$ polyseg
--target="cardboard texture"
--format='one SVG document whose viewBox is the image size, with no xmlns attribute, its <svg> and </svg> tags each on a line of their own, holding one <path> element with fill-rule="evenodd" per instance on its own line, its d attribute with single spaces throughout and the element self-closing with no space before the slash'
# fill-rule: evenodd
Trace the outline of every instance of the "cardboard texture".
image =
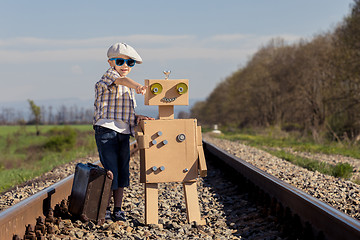
<svg viewBox="0 0 360 240">
<path fill-rule="evenodd" d="M 169 79 L 170 80 L 158 79 L 146 79 L 145 82 L 145 86 L 148 86 L 148 90 L 146 91 L 145 98 L 145 105 L 156 106 L 156 105 L 161 106 L 165 106 L 172 105 L 170 106 L 179 105 L 189 105 L 189 98 L 188 91 L 184 94 L 180 94 L 177 92 L 176 85 L 180 83 L 185 83 L 188 87 L 189 85 L 189 80 L 187 79 L 179 79 L 175 80 Z M 151 91 L 151 85 L 155 83 L 157 83 L 161 84 L 162 88 L 162 92 L 158 94 L 153 94 Z M 162 100 L 165 96 L 166 99 L 172 99 L 176 98 L 176 100 L 169 102 Z"/>
<path fill-rule="evenodd" d="M 145 97 L 145 105 L 159 105 L 159 120 L 141 120 L 135 131 L 135 136 L 137 140 L 140 151 L 140 182 L 145 184 L 145 224 L 158 224 L 158 183 L 165 182 L 183 182 L 185 199 L 187 211 L 187 219 L 189 223 L 194 221 L 201 226 L 206 222 L 201 219 L 196 180 L 198 176 L 205 177 L 207 173 L 206 163 L 202 145 L 201 127 L 197 125 L 197 119 L 174 119 L 174 105 L 188 105 L 188 89 L 189 83 L 188 79 L 180 79 L 176 80 L 166 79 L 146 79 L 145 84 L 148 88 Z"/>
<path fill-rule="evenodd" d="M 199 158 L 199 171 L 200 177 L 206 177 L 207 175 L 207 169 L 206 164 L 205 157 L 204 153 L 203 148 L 202 146 L 197 146 L 198 153 L 199 155 L 198 160 Z"/>
<path fill-rule="evenodd" d="M 152 183 L 150 184 L 145 184 L 145 222 L 148 224 L 158 224 L 158 184 L 156 183 Z"/>
<path fill-rule="evenodd" d="M 196 186 L 197 188 L 196 182 L 184 182 L 183 185 L 185 198 L 185 202 L 187 210 L 187 218 L 188 222 L 192 222 L 194 221 L 201 225 L 205 225 L 205 221 L 201 219 L 200 210 L 197 193 L 197 191 Z"/>
<path fill-rule="evenodd" d="M 165 119 L 169 120 L 174 119 L 174 110 L 173 106 L 159 106 L 159 119 Z"/>
<path fill-rule="evenodd" d="M 140 166 L 144 166 L 140 170 L 140 175 L 141 182 L 146 183 L 175 182 L 180 182 L 193 180 L 197 178 L 197 171 L 198 167 L 197 158 L 198 157 L 197 152 L 195 135 L 196 129 L 196 119 L 175 119 L 173 120 L 156 120 L 142 121 L 141 126 L 144 131 L 144 136 L 148 136 L 148 141 L 144 143 L 145 153 L 144 157 L 141 161 L 145 162 Z M 185 135 L 185 140 L 181 142 L 177 139 L 180 134 Z M 159 169 L 164 166 L 164 170 Z M 161 132 L 160 136 L 157 134 Z"/>
</svg>

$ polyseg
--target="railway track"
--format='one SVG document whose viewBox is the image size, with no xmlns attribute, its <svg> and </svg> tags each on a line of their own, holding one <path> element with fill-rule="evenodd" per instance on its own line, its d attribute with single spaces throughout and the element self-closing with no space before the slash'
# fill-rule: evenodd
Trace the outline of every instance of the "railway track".
<svg viewBox="0 0 360 240">
<path fill-rule="evenodd" d="M 35 225 L 37 216 L 44 216 L 46 211 L 50 208 L 54 209 L 54 207 L 64 199 L 66 199 L 71 193 L 72 184 L 74 175 L 70 175 L 62 180 L 47 188 L 33 195 L 13 206 L 0 212 L 0 240 L 12 239 L 14 235 L 23 236 L 25 231 L 25 226 L 29 224 Z M 132 142 L 130 147 L 132 155 L 137 150 L 137 146 L 136 142 Z M 94 164 L 100 165 L 99 161 Z"/>
<path fill-rule="evenodd" d="M 204 148 L 207 161 L 210 161 L 229 176 L 242 188 L 249 190 L 250 194 L 255 201 L 263 206 L 264 211 L 274 216 L 275 221 L 280 222 L 289 227 L 283 231 L 294 232 L 301 239 L 360 239 L 360 222 L 337 210 L 329 206 L 270 175 L 260 170 L 248 163 L 227 153 L 204 140 Z M 35 225 L 36 218 L 43 215 L 45 210 L 50 207 L 53 208 L 58 203 L 69 196 L 71 191 L 73 176 L 69 176 L 50 187 L 43 190 L 21 202 L 1 212 L 0 213 L 0 240 L 12 239 L 14 234 L 20 236 L 24 236 L 25 225 L 30 224 Z M 135 142 L 131 146 L 133 153 L 137 150 Z"/>
<path fill-rule="evenodd" d="M 295 225 L 298 234 L 304 239 L 360 239 L 360 222 L 354 219 L 334 208 L 326 204 L 269 174 L 209 143 L 204 142 L 204 148 L 207 160 L 210 159 L 214 162 L 218 163 L 218 166 L 230 172 L 233 180 L 244 186 L 256 195 L 256 197 L 263 205 L 268 206 L 269 211 L 277 217 L 281 221 L 287 221 L 291 225 Z"/>
</svg>

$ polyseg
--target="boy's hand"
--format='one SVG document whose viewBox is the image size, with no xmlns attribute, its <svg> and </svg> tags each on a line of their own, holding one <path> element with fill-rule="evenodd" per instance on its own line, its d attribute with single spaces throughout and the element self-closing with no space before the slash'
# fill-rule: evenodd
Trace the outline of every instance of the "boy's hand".
<svg viewBox="0 0 360 240">
<path fill-rule="evenodd" d="M 138 94 L 142 94 L 143 96 L 146 92 L 147 86 L 145 86 L 139 85 L 141 86 L 136 87 L 136 93 Z"/>
<path fill-rule="evenodd" d="M 155 118 L 149 117 L 142 115 L 138 115 L 136 116 L 137 118 L 137 123 L 138 125 L 140 121 L 143 120 L 155 120 Z"/>
</svg>

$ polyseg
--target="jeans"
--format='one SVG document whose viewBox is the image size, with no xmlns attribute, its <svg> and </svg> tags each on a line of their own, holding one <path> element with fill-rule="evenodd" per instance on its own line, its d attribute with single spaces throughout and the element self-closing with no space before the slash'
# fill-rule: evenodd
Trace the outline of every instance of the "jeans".
<svg viewBox="0 0 360 240">
<path fill-rule="evenodd" d="M 95 138 L 98 150 L 100 160 L 104 168 L 108 170 L 112 171 L 114 178 L 112 184 L 112 190 L 116 190 L 116 189 L 129 186 L 129 165 L 130 157 L 129 134 L 122 134 L 110 129 L 104 127 L 98 126 L 94 126 L 95 134 Z"/>
</svg>

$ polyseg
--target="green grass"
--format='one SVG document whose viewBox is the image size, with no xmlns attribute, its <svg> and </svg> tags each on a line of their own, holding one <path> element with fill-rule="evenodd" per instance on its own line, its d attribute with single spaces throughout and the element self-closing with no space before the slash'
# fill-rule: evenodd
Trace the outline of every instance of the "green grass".
<svg viewBox="0 0 360 240">
<path fill-rule="evenodd" d="M 252 134 L 234 133 L 225 133 L 219 137 L 234 141 L 236 140 L 245 142 L 249 145 L 256 147 L 261 147 L 263 146 L 275 148 L 291 148 L 296 151 L 315 153 L 332 154 L 337 154 L 341 155 L 360 159 L 360 147 L 357 145 L 346 145 L 334 142 L 331 142 L 322 144 L 318 144 L 312 141 L 308 140 L 295 139 L 294 137 L 278 137 L 271 135 Z"/>
<path fill-rule="evenodd" d="M 0 126 L 0 192 L 40 175 L 51 170 L 55 167 L 72 161 L 76 159 L 96 154 L 96 147 L 93 130 L 91 125 L 73 125 L 71 126 L 40 126 L 40 136 L 36 136 L 36 130 L 35 126 Z"/>
<path fill-rule="evenodd" d="M 275 156 L 307 169 L 311 171 L 317 171 L 327 175 L 349 179 L 353 170 L 353 168 L 350 164 L 346 163 L 339 163 L 335 165 L 330 164 L 328 163 L 310 159 L 294 155 L 287 152 L 283 150 L 273 151 L 275 150 L 266 150 L 266 151 Z"/>
<path fill-rule="evenodd" d="M 234 141 L 239 141 L 243 143 L 266 151 L 273 155 L 288 161 L 312 171 L 318 171 L 324 174 L 348 179 L 352 176 L 353 166 L 347 163 L 341 163 L 334 165 L 312 159 L 297 156 L 286 151 L 287 149 L 291 149 L 295 151 L 304 152 L 328 154 L 336 154 L 356 158 L 360 158 L 359 146 L 355 145 L 346 145 L 330 142 L 323 144 L 319 144 L 307 139 L 303 139 L 283 132 L 275 129 L 269 129 L 261 131 L 251 131 L 232 133 L 234 132 L 225 132 L 218 137 Z"/>
</svg>

